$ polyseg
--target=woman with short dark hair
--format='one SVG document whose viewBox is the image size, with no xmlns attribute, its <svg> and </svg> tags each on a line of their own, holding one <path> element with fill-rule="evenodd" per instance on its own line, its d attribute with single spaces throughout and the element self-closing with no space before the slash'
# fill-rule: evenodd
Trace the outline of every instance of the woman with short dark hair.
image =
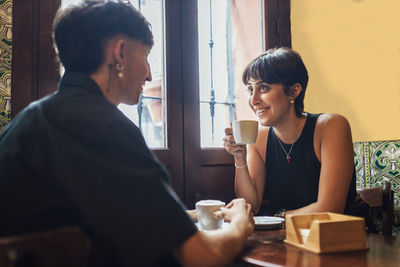
<svg viewBox="0 0 400 267">
<path fill-rule="evenodd" d="M 352 139 L 350 126 L 345 117 L 337 114 L 312 114 L 304 112 L 304 98 L 308 80 L 308 72 L 299 54 L 291 49 L 287 48 L 275 48 L 267 51 L 251 61 L 244 71 L 242 79 L 247 88 L 249 95 L 249 104 L 257 116 L 260 126 L 256 143 L 251 145 L 237 145 L 234 141 L 231 128 L 225 129 L 224 145 L 227 151 L 234 156 L 236 169 L 235 180 L 235 189 L 237 196 L 245 198 L 252 206 L 254 214 L 273 215 L 297 214 L 315 212 L 336 212 L 341 213 L 346 212 L 356 195 L 355 186 L 355 175 Z"/>
</svg>

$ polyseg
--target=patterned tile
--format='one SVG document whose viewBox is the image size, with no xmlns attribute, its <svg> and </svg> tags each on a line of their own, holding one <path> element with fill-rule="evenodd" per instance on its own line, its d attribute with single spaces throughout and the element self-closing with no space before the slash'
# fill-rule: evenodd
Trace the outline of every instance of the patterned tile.
<svg viewBox="0 0 400 267">
<path fill-rule="evenodd" d="M 364 150 L 363 152 L 364 147 L 364 143 L 359 142 L 361 143 L 354 143 L 354 161 L 357 179 L 356 180 L 357 188 L 365 187 L 366 185 L 365 177 L 364 173 L 365 173 L 364 169 L 365 164 L 364 163 Z"/>
<path fill-rule="evenodd" d="M 363 187 L 374 187 L 382 185 L 384 180 L 389 180 L 392 184 L 392 189 L 394 192 L 394 224 L 393 235 L 400 238 L 400 226 L 399 222 L 400 212 L 400 140 L 396 141 L 361 142 L 354 143 L 354 156 L 357 179 L 357 188 Z"/>
<path fill-rule="evenodd" d="M 0 0 L 0 67 L 0 133 L 11 118 L 11 80 L 12 38 L 12 34 L 11 30 L 12 24 L 12 0 Z"/>
</svg>

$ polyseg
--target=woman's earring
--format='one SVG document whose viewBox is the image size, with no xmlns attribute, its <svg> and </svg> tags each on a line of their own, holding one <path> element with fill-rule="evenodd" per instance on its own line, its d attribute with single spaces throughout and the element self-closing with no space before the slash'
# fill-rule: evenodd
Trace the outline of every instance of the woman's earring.
<svg viewBox="0 0 400 267">
<path fill-rule="evenodd" d="M 122 64 L 118 63 L 116 64 L 116 68 L 118 72 L 118 76 L 119 78 L 123 78 L 124 75 L 123 74 L 124 66 Z"/>
<path fill-rule="evenodd" d="M 292 104 L 296 103 L 295 102 L 295 100 L 294 99 L 290 99 L 289 103 Z"/>
</svg>

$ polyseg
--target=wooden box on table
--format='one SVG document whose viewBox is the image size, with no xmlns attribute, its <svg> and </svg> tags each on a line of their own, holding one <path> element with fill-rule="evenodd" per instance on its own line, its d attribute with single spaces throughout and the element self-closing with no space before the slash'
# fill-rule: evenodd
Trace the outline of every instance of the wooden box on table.
<svg viewBox="0 0 400 267">
<path fill-rule="evenodd" d="M 366 242 L 365 222 L 363 218 L 333 213 L 312 213 L 314 214 L 294 215 L 286 215 L 286 238 L 283 242 L 315 253 L 338 252 L 360 250 L 368 249 Z"/>
</svg>

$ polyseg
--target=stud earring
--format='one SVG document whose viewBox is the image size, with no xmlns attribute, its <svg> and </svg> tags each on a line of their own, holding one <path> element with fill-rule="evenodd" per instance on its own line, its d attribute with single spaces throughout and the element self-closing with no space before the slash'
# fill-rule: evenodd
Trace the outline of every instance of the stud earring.
<svg viewBox="0 0 400 267">
<path fill-rule="evenodd" d="M 296 103 L 295 102 L 294 99 L 290 99 L 289 103 L 292 104 Z"/>
<path fill-rule="evenodd" d="M 124 66 L 122 64 L 118 63 L 116 64 L 116 68 L 118 72 L 118 76 L 119 78 L 123 78 L 124 75 L 123 74 Z"/>
</svg>

